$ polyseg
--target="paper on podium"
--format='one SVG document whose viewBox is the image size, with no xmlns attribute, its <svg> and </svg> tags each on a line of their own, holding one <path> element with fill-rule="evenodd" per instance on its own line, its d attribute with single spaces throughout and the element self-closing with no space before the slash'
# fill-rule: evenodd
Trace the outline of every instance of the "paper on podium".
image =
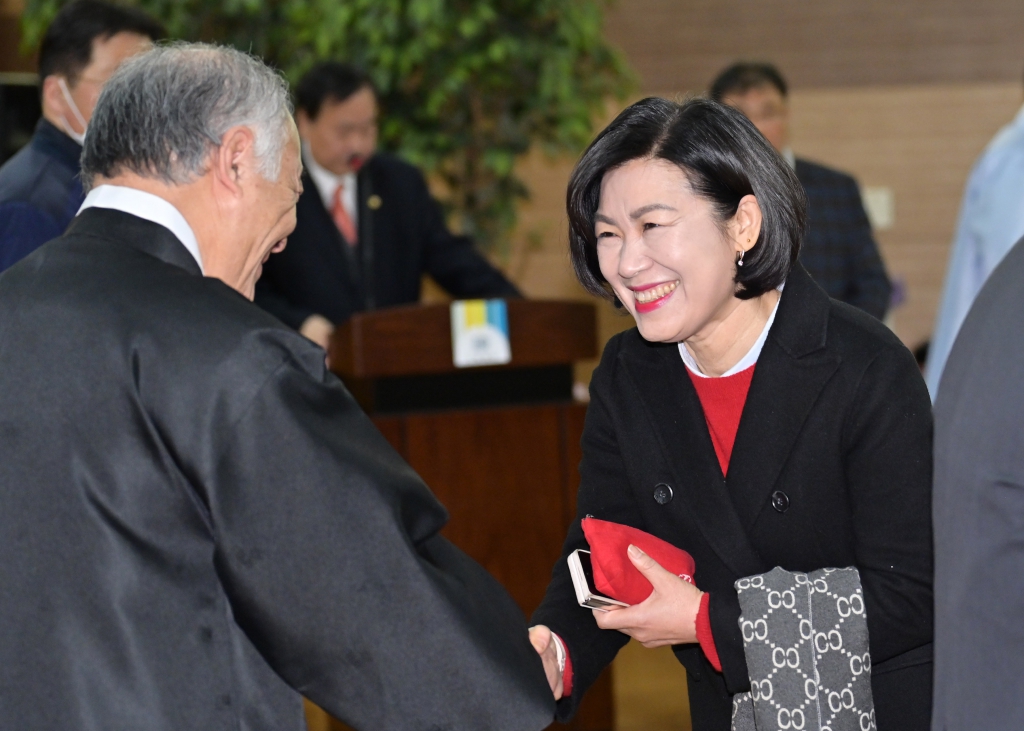
<svg viewBox="0 0 1024 731">
<path fill-rule="evenodd" d="M 511 361 L 507 307 L 505 301 L 500 299 L 480 300 L 455 301 L 451 305 L 451 317 L 453 360 L 455 367 L 468 367 L 505 364 Z"/>
</svg>

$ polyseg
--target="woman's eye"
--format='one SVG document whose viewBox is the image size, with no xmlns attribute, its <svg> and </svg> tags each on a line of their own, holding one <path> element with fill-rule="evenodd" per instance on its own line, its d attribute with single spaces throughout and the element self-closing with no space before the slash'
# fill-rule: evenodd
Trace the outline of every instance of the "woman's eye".
<svg viewBox="0 0 1024 731">
<path fill-rule="evenodd" d="M 616 236 L 615 232 L 607 231 L 602 231 L 597 233 L 597 238 L 611 238 Z"/>
<path fill-rule="evenodd" d="M 659 227 L 659 224 L 651 222 L 647 222 L 643 224 L 643 230 L 647 231 L 648 230 Z"/>
</svg>

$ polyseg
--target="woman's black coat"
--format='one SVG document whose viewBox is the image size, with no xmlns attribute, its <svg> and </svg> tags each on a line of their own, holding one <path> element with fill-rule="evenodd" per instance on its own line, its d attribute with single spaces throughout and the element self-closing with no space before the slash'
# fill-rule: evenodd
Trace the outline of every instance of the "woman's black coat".
<svg viewBox="0 0 1024 731">
<path fill-rule="evenodd" d="M 731 694 L 748 690 L 749 684 L 738 623 L 739 607 L 733 581 L 780 566 L 794 572 L 855 565 L 860 571 L 867 610 L 877 722 L 880 731 L 927 729 L 931 702 L 932 558 L 931 514 L 931 403 L 913 357 L 894 335 L 877 320 L 852 307 L 830 300 L 798 264 L 787 281 L 775 320 L 759 358 L 742 416 L 726 479 L 722 476 L 698 397 L 675 344 L 649 344 L 633 329 L 611 339 L 593 379 L 584 435 L 577 519 L 572 525 L 545 598 L 532 622 L 550 626 L 567 643 L 574 670 L 573 694 L 559 703 L 559 719 L 571 716 L 581 696 L 629 637 L 597 627 L 590 611 L 577 605 L 565 557 L 585 544 L 579 520 L 586 515 L 639 527 L 688 551 L 695 558 L 697 587 L 710 593 L 710 618 L 724 673 L 714 671 L 697 644 L 674 647 L 687 672 L 694 731 L 728 730 Z M 654 497 L 657 485 L 669 485 L 672 498 L 662 505 Z"/>
</svg>

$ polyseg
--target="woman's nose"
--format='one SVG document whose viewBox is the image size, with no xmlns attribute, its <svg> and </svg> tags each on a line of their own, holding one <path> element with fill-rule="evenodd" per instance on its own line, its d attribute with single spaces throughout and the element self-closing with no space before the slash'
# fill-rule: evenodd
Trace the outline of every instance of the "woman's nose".
<svg viewBox="0 0 1024 731">
<path fill-rule="evenodd" d="M 643 271 L 650 265 L 650 260 L 647 254 L 642 235 L 639 232 L 635 234 L 628 234 L 624 236 L 619 258 L 619 273 L 621 277 L 628 279 Z"/>
</svg>

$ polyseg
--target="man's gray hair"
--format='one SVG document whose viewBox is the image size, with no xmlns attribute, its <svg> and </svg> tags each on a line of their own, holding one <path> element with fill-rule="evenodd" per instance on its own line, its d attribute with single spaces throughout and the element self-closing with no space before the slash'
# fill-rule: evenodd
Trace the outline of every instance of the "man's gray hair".
<svg viewBox="0 0 1024 731">
<path fill-rule="evenodd" d="M 287 85 L 283 78 L 260 60 L 231 48 L 206 44 L 176 43 L 157 47 L 126 61 L 108 81 L 97 103 L 85 139 L 82 156 L 82 180 L 86 191 L 93 186 L 96 175 L 108 178 L 127 171 L 173 184 L 185 184 L 205 173 L 210 152 L 221 144 L 223 135 L 234 126 L 247 126 L 255 133 L 254 145 L 260 173 L 269 180 L 278 179 L 284 146 L 288 138 L 286 121 L 292 112 Z"/>
</svg>

